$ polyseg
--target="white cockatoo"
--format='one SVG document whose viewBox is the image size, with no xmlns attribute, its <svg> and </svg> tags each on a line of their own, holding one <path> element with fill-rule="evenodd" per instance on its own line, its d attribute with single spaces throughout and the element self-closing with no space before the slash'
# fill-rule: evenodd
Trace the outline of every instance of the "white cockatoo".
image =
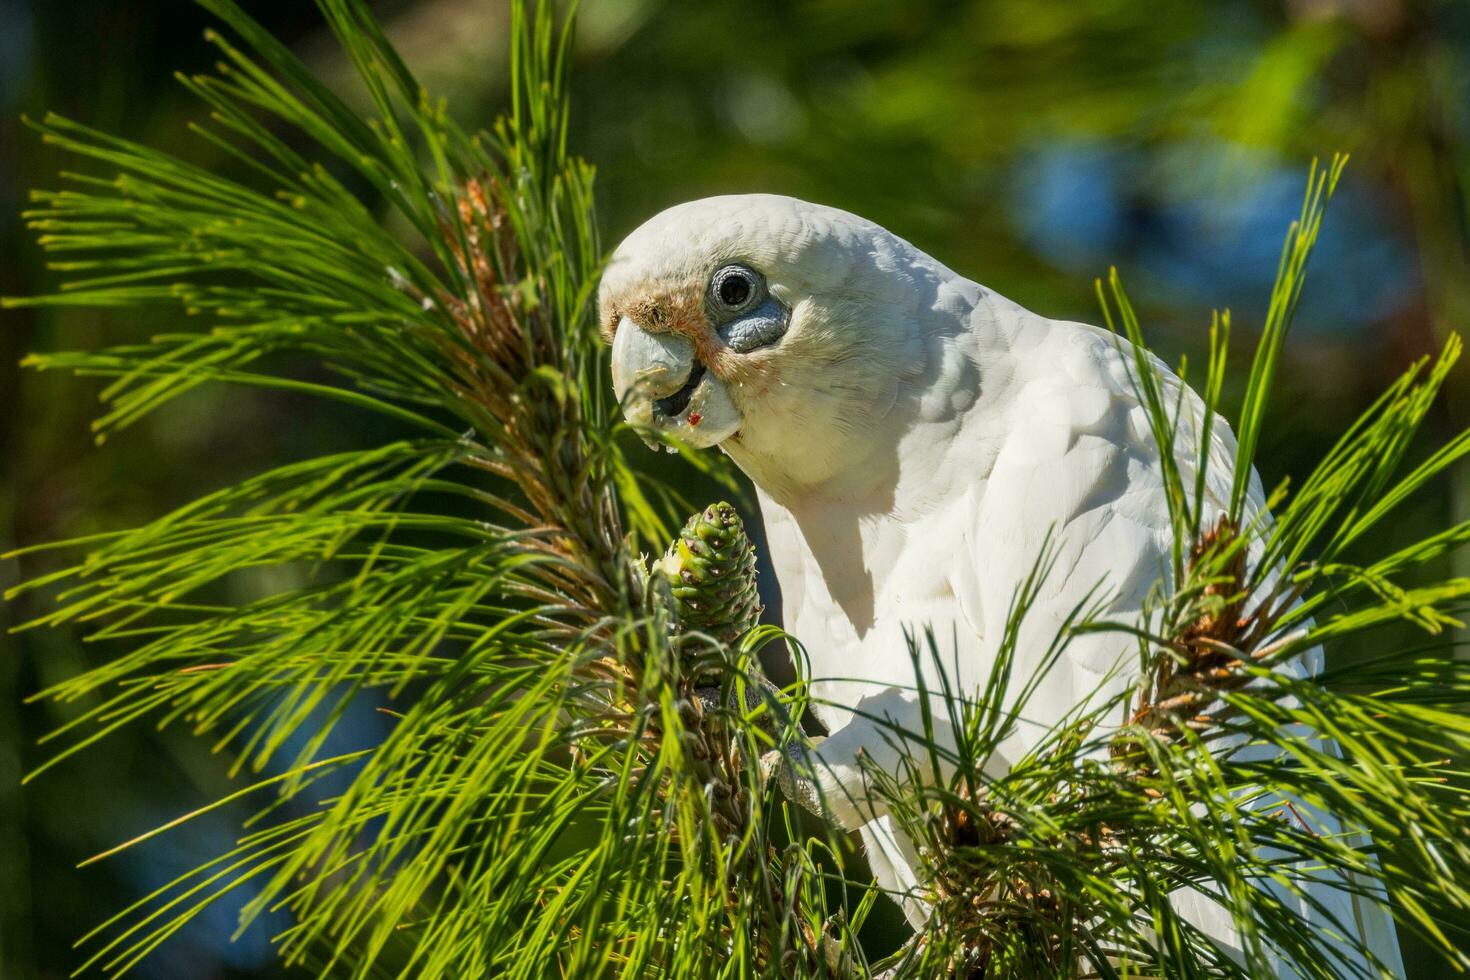
<svg viewBox="0 0 1470 980">
<path fill-rule="evenodd" d="M 695 201 L 666 210 L 635 230 L 613 254 L 600 287 L 600 323 L 612 346 L 613 384 L 630 422 L 674 433 L 689 445 L 721 448 L 755 483 L 787 627 L 808 652 L 813 710 L 831 734 L 813 752 L 812 776 L 829 813 L 847 829 L 860 828 L 876 876 L 889 893 L 914 895 L 903 904 L 913 925 L 925 920 L 912 846 L 897 832 L 870 789 L 864 766 L 901 770 L 894 729 L 920 730 L 915 670 L 905 632 L 928 628 L 956 645 L 951 690 L 974 692 L 988 677 L 1013 597 L 1049 539 L 1059 559 L 1023 622 L 1014 671 L 1032 676 L 1066 617 L 1101 580 L 1110 589 L 1107 619 L 1137 615 L 1148 591 L 1168 571 L 1171 531 L 1157 445 L 1130 377 L 1126 343 L 1095 327 L 1038 316 L 952 271 L 887 230 L 852 214 L 780 196 L 738 194 Z M 1136 681 L 1132 641 L 1114 633 L 1075 636 L 1026 706 L 1034 725 L 1019 728 L 1010 749 L 1017 759 L 1042 730 L 1090 697 L 1107 696 Z M 1333 890 L 1319 897 L 1341 922 L 1356 923 L 1384 964 L 1401 970 L 1392 919 L 1380 905 Z M 1213 505 L 1224 511 L 1235 448 L 1229 431 L 1217 424 L 1207 474 Z M 1235 940 L 1225 913 L 1197 895 L 1184 895 L 1184 912 L 1224 944 Z M 1178 461 L 1188 475 L 1198 456 L 1184 425 Z M 1252 504 L 1264 507 L 1258 481 L 1252 481 Z M 1169 384 L 1182 384 L 1160 364 Z"/>
</svg>

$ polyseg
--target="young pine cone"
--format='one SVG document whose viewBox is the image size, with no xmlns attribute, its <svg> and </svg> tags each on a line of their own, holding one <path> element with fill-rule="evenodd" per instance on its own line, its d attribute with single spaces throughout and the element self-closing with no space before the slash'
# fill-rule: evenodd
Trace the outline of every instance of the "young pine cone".
<svg viewBox="0 0 1470 980">
<path fill-rule="evenodd" d="M 730 504 L 722 502 L 709 506 L 689 519 L 662 559 L 654 563 L 653 572 L 667 580 L 674 599 L 674 610 L 683 629 L 705 633 L 725 643 L 733 643 L 757 623 L 762 610 L 756 586 L 756 553 L 737 513 Z"/>
</svg>

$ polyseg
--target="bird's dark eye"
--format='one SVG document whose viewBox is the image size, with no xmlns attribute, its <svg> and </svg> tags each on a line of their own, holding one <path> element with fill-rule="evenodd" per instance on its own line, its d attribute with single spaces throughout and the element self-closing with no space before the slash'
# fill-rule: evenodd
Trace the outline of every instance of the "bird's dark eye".
<svg viewBox="0 0 1470 980">
<path fill-rule="evenodd" d="M 757 304 L 763 290 L 763 284 L 758 274 L 743 265 L 729 265 L 717 271 L 711 281 L 711 294 L 716 305 L 725 313 L 741 313 Z"/>
<path fill-rule="evenodd" d="M 748 298 L 751 291 L 749 282 L 743 275 L 735 274 L 724 278 L 720 286 L 720 299 L 726 306 L 737 307 L 743 304 Z"/>
</svg>

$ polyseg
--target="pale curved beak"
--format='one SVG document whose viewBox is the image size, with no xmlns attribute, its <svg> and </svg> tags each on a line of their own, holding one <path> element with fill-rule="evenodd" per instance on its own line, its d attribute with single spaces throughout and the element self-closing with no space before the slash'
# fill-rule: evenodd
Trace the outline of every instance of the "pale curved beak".
<svg viewBox="0 0 1470 980">
<path fill-rule="evenodd" d="M 655 402 L 680 390 L 689 380 L 696 366 L 694 347 L 690 340 L 678 334 L 649 332 L 632 319 L 624 316 L 618 325 L 612 347 L 611 364 L 614 388 L 628 421 L 649 426 L 655 423 Z"/>
<path fill-rule="evenodd" d="M 678 334 L 649 332 L 632 319 L 624 317 L 618 325 L 612 348 L 612 370 L 614 387 L 628 421 L 638 427 L 663 431 L 697 447 L 711 447 L 739 432 L 743 419 L 725 384 L 697 359 L 692 341 Z M 671 452 L 677 451 L 671 445 L 664 446 Z M 658 443 L 650 441 L 649 445 L 657 449 Z"/>
</svg>

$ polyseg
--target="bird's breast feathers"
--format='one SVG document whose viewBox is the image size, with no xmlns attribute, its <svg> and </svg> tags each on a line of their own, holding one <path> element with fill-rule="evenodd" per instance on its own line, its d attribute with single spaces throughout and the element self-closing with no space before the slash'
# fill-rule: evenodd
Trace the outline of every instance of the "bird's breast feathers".
<svg viewBox="0 0 1470 980">
<path fill-rule="evenodd" d="M 1035 667 L 1061 624 L 1091 595 L 1109 618 L 1134 614 L 1151 586 L 1167 571 L 1169 525 L 1158 451 L 1129 372 L 1131 352 L 1111 335 L 1086 325 L 1046 320 L 994 297 L 969 315 L 986 329 L 948 335 L 928 381 L 944 393 L 919 388 L 921 409 L 895 442 L 896 476 L 885 499 L 762 500 L 789 630 L 806 646 L 816 696 L 851 706 L 876 687 L 914 684 L 909 642 L 929 628 L 953 682 L 970 691 L 985 681 L 1018 587 L 1048 546 L 1056 559 L 1023 625 L 1022 672 Z M 1092 692 L 1132 648 L 1126 636 L 1100 634 L 1076 638 L 1047 686 L 1045 703 L 1070 707 Z M 1222 424 L 1215 433 L 1208 490 L 1223 505 L 1234 448 Z M 1193 473 L 1199 400 L 1186 391 L 1179 451 L 1182 469 Z M 828 724 L 840 720 L 837 708 L 826 711 Z M 927 651 L 920 665 L 935 672 Z"/>
</svg>

